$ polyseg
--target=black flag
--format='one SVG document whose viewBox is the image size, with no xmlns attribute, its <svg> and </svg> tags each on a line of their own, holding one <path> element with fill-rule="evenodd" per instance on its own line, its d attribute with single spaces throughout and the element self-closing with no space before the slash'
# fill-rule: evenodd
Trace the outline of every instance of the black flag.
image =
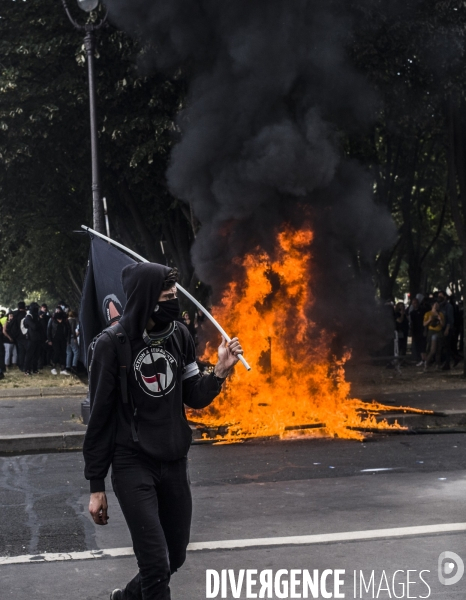
<svg viewBox="0 0 466 600">
<path fill-rule="evenodd" d="M 126 299 L 121 282 L 121 273 L 124 267 L 137 262 L 110 244 L 97 237 L 90 234 L 91 242 L 88 265 L 84 283 L 79 317 L 81 330 L 81 359 L 87 367 L 87 349 L 94 337 L 107 327 L 118 320 L 122 313 L 126 303 Z"/>
</svg>

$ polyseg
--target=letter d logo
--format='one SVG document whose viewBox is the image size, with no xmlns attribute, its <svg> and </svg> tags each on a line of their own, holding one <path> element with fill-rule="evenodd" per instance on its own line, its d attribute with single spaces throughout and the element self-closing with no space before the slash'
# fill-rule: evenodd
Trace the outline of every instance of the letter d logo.
<svg viewBox="0 0 466 600">
<path fill-rule="evenodd" d="M 460 556 L 453 552 L 449 551 L 445 551 L 440 554 L 438 561 L 438 575 L 440 583 L 444 585 L 453 585 L 459 582 L 463 576 L 465 567 L 464 568 L 464 563 Z M 455 565 L 457 569 L 456 574 L 451 577 L 447 577 L 454 571 Z"/>
</svg>

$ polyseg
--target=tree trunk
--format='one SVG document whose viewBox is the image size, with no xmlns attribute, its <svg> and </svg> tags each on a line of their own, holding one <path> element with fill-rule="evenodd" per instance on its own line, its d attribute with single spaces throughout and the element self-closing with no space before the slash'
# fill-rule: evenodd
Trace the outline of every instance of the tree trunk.
<svg viewBox="0 0 466 600">
<path fill-rule="evenodd" d="M 147 225 L 135 200 L 125 180 L 121 185 L 121 188 L 125 203 L 131 214 L 138 231 L 144 244 L 146 252 L 145 258 L 153 262 L 164 264 L 165 260 L 161 249 L 158 244 L 157 244 L 151 231 Z"/>
<path fill-rule="evenodd" d="M 393 291 L 395 280 L 390 273 L 390 265 L 393 255 L 393 250 L 381 252 L 378 258 L 376 267 L 377 269 L 378 284 L 381 300 L 384 302 L 393 299 Z"/>
<path fill-rule="evenodd" d="M 452 215 L 462 251 L 462 268 L 463 288 L 466 282 L 466 241 L 465 216 L 461 211 L 460 203 L 459 201 L 461 196 L 463 206 L 466 206 L 466 182 L 464 161 L 458 159 L 464 155 L 462 147 L 463 141 L 461 133 L 462 126 L 460 110 L 454 99 L 450 97 L 448 111 L 448 129 L 449 133 L 448 156 L 448 173 L 449 191 Z M 466 335 L 464 335 L 463 346 L 463 354 L 464 358 L 463 369 L 463 376 L 466 377 Z M 464 333 L 466 334 L 466 318 L 463 318 Z M 465 299 L 463 295 L 463 305 Z"/>
<path fill-rule="evenodd" d="M 181 279 L 180 283 L 185 287 L 189 287 L 193 277 L 194 269 L 191 261 L 190 252 L 193 235 L 191 229 L 191 225 L 181 211 L 179 205 L 170 210 L 170 218 L 163 221 L 163 234 L 168 246 L 168 250 L 180 273 Z"/>
</svg>

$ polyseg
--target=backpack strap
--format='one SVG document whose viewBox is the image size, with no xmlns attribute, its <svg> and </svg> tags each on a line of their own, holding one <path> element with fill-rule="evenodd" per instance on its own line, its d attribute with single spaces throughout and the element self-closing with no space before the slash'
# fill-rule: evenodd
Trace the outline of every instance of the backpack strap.
<svg viewBox="0 0 466 600">
<path fill-rule="evenodd" d="M 127 340 L 127 336 L 125 330 L 119 323 L 104 330 L 111 338 L 115 346 L 117 354 L 120 390 L 122 401 L 124 405 L 130 405 L 131 411 L 131 430 L 134 443 L 139 441 L 135 424 L 135 418 L 137 415 L 137 410 L 134 406 L 133 400 L 128 388 L 128 374 L 131 367 L 132 356 L 131 353 L 131 345 Z"/>
<path fill-rule="evenodd" d="M 183 335 L 181 331 L 176 322 L 175 323 L 175 329 L 173 333 L 173 339 L 175 347 L 177 351 L 181 358 L 181 362 L 182 372 L 184 372 L 186 365 L 186 355 L 182 351 L 181 346 L 185 344 L 183 344 Z"/>
<path fill-rule="evenodd" d="M 87 357 L 88 373 L 90 373 L 92 367 L 94 354 L 95 346 L 99 338 L 101 337 L 102 333 L 99 333 L 98 335 L 94 337 L 88 348 Z"/>
</svg>

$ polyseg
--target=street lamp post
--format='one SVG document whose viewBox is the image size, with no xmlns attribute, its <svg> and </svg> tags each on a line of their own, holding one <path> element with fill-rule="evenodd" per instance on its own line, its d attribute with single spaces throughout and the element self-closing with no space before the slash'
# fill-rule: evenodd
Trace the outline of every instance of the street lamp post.
<svg viewBox="0 0 466 600">
<path fill-rule="evenodd" d="M 82 25 L 78 24 L 72 16 L 68 8 L 67 0 L 62 0 L 63 6 L 70 21 L 77 30 L 85 33 L 84 42 L 87 55 L 90 113 L 91 151 L 92 171 L 93 222 L 95 231 L 101 233 L 105 233 L 105 218 L 103 202 L 101 195 L 98 150 L 97 118 L 96 103 L 96 93 L 94 59 L 95 49 L 95 31 L 99 30 L 105 23 L 107 18 L 107 12 L 99 23 L 89 23 Z M 78 6 L 86 12 L 91 12 L 97 8 L 100 0 L 77 0 Z M 88 424 L 90 413 L 90 408 L 89 389 L 85 401 L 81 403 L 81 414 L 84 424 Z"/>
<path fill-rule="evenodd" d="M 103 205 L 101 195 L 98 153 L 98 145 L 97 122 L 96 99 L 95 71 L 94 64 L 95 42 L 95 31 L 99 30 L 104 24 L 107 18 L 107 13 L 99 23 L 91 24 L 79 25 L 71 15 L 67 5 L 67 0 L 62 0 L 63 6 L 70 21 L 75 28 L 79 31 L 85 32 L 84 42 L 87 55 L 89 91 L 91 143 L 92 171 L 93 222 L 94 229 L 100 233 L 105 233 L 105 219 Z M 99 6 L 99 0 L 77 0 L 78 5 L 83 11 L 90 12 Z"/>
</svg>

